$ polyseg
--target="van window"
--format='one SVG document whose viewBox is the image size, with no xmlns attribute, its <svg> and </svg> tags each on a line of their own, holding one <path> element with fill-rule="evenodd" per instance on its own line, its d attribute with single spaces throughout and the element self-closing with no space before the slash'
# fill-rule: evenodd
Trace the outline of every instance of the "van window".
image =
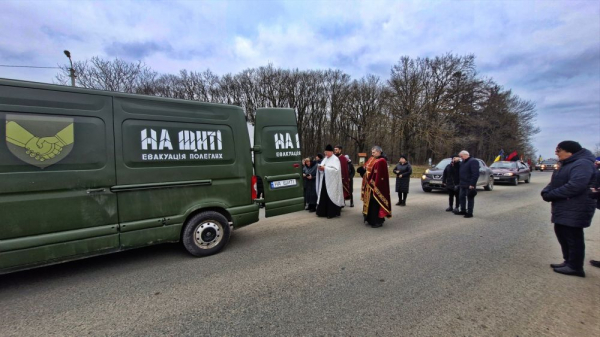
<svg viewBox="0 0 600 337">
<path fill-rule="evenodd" d="M 221 165 L 235 163 L 235 147 L 232 130 L 229 126 L 221 125 L 186 123 L 140 120 L 127 120 L 122 123 L 123 141 L 123 155 L 125 165 L 130 168 L 151 167 L 162 167 L 206 165 Z"/>
<path fill-rule="evenodd" d="M 47 171 L 88 170 L 99 169 L 105 166 L 107 159 L 107 154 L 105 134 L 105 124 L 101 119 L 92 117 L 31 114 L 20 113 L 0 112 L 0 119 L 4 120 L 4 127 L 0 129 L 0 137 L 5 140 L 0 148 L 0 173 L 33 172 Z"/>
</svg>

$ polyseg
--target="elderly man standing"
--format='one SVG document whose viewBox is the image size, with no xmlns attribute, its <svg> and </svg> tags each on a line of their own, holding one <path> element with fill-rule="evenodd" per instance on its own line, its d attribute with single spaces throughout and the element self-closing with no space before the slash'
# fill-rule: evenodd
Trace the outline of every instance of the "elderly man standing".
<svg viewBox="0 0 600 337">
<path fill-rule="evenodd" d="M 460 211 L 455 213 L 457 215 L 464 215 L 465 218 L 473 218 L 474 202 L 474 198 L 477 194 L 476 190 L 476 186 L 479 176 L 479 164 L 477 160 L 471 157 L 468 151 L 464 150 L 459 153 L 459 157 L 463 160 L 459 168 L 459 174 L 460 178 L 459 183 L 459 191 Z"/>
<path fill-rule="evenodd" d="M 316 214 L 320 217 L 326 217 L 329 219 L 340 215 L 341 208 L 344 204 L 344 198 L 342 185 L 342 181 L 340 161 L 337 157 L 333 155 L 333 148 L 331 145 L 327 145 L 325 149 L 325 157 L 318 166 L 317 177 L 317 192 L 318 196 Z"/>
<path fill-rule="evenodd" d="M 595 211 L 595 200 L 589 197 L 589 189 L 593 186 L 595 178 L 594 157 L 590 151 L 582 148 L 580 144 L 574 141 L 563 141 L 558 144 L 555 152 L 559 161 L 559 168 L 554 171 L 550 182 L 541 192 L 543 200 L 552 203 L 552 216 L 551 220 L 554 224 L 554 229 L 562 251 L 564 262 L 551 265 L 555 272 L 567 275 L 585 277 L 583 268 L 585 251 L 584 236 L 583 229 L 589 227 Z"/>
</svg>

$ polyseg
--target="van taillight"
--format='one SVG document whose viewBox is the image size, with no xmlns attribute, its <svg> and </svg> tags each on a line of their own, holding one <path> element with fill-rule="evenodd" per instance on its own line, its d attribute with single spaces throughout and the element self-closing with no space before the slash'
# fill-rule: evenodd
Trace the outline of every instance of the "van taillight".
<svg viewBox="0 0 600 337">
<path fill-rule="evenodd" d="M 257 180 L 256 176 L 252 176 L 251 181 L 251 196 L 252 200 L 256 199 L 257 197 Z"/>
</svg>

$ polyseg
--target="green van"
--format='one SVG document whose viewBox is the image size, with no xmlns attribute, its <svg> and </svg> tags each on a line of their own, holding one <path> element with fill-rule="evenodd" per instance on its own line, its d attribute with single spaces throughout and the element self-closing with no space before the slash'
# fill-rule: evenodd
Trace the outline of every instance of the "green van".
<svg viewBox="0 0 600 337">
<path fill-rule="evenodd" d="M 182 242 L 187 251 L 196 256 L 205 256 L 219 252 L 228 243 L 231 230 L 256 222 L 259 218 L 259 203 L 264 203 L 266 217 L 302 210 L 304 206 L 302 189 L 300 148 L 295 115 L 293 109 L 257 109 L 253 147 L 244 114 L 241 107 L 161 98 L 20 81 L 0 79 L 0 117 L 6 124 L 0 130 L 0 138 L 5 140 L 0 147 L 0 274 L 61 262 L 167 242 Z M 264 199 L 256 199 L 255 174 L 264 181 Z"/>
</svg>

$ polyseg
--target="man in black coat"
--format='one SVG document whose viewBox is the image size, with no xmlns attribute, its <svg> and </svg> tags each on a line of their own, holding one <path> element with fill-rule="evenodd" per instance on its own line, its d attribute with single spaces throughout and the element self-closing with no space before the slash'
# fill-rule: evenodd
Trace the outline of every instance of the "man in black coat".
<svg viewBox="0 0 600 337">
<path fill-rule="evenodd" d="M 459 213 L 459 187 L 460 177 L 459 173 L 460 167 L 460 158 L 458 155 L 454 155 L 450 158 L 452 159 L 451 163 L 446 166 L 443 173 L 442 178 L 442 183 L 446 188 L 449 194 L 449 207 L 445 210 L 448 212 L 455 210 L 455 213 Z M 455 205 L 455 209 L 454 210 L 453 205 Z"/>
<path fill-rule="evenodd" d="M 476 186 L 479 176 L 479 165 L 478 161 L 470 156 L 468 151 L 464 150 L 459 153 L 459 157 L 463 160 L 459 167 L 459 189 L 460 211 L 454 214 L 460 215 L 464 215 L 465 218 L 473 218 L 474 202 L 474 198 L 477 193 L 476 190 Z"/>
<path fill-rule="evenodd" d="M 600 157 L 597 157 L 595 161 L 596 170 L 595 177 L 595 183 L 591 190 L 591 194 L 590 197 L 595 200 L 596 200 L 596 209 L 600 210 Z M 600 268 L 600 260 L 590 260 L 590 264 L 593 266 Z"/>
<path fill-rule="evenodd" d="M 559 264 L 550 264 L 555 272 L 572 276 L 586 277 L 583 269 L 585 250 L 583 229 L 590 226 L 595 210 L 595 200 L 589 197 L 589 190 L 593 185 L 595 178 L 594 157 L 590 151 L 582 148 L 580 144 L 574 141 L 563 141 L 557 145 L 556 154 L 559 160 L 559 168 L 554 171 L 550 182 L 541 192 L 543 200 L 552 203 L 552 216 L 551 221 L 555 224 L 554 229 L 562 251 L 564 262 Z"/>
</svg>

